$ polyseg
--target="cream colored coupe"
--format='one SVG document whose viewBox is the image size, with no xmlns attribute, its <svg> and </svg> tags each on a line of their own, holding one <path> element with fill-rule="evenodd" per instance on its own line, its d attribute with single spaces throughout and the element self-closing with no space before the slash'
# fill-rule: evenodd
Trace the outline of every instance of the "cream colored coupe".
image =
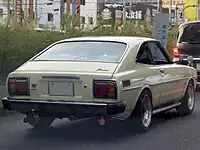
<svg viewBox="0 0 200 150">
<path fill-rule="evenodd" d="M 140 129 L 145 131 L 149 129 L 153 114 L 176 108 L 177 112 L 183 115 L 191 114 L 194 108 L 195 102 L 195 90 L 197 81 L 197 73 L 195 69 L 187 65 L 179 64 L 182 62 L 188 64 L 192 62 L 192 57 L 175 63 L 171 60 L 159 41 L 151 38 L 137 37 L 109 36 L 104 36 L 100 37 L 84 37 L 68 39 L 54 43 L 36 55 L 24 64 L 8 75 L 7 84 L 8 97 L 2 99 L 4 109 L 14 110 L 27 115 L 23 122 L 28 123 L 35 127 L 49 127 L 55 118 L 67 118 L 71 120 L 90 117 L 99 117 L 99 122 L 102 126 L 105 122 L 104 118 L 128 119 L 133 119 L 133 124 Z"/>
</svg>

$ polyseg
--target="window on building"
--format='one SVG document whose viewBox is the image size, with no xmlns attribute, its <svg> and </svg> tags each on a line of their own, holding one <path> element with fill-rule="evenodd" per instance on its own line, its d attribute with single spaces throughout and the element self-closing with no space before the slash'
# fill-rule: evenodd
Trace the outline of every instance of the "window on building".
<svg viewBox="0 0 200 150">
<path fill-rule="evenodd" d="M 81 24 L 85 24 L 85 17 L 82 16 L 81 19 Z"/>
<path fill-rule="evenodd" d="M 9 13 L 10 14 L 14 14 L 14 10 L 11 10 L 10 8 Z"/>
<path fill-rule="evenodd" d="M 59 9 L 54 9 L 54 11 L 59 11 Z"/>
<path fill-rule="evenodd" d="M 3 15 L 3 9 L 1 7 L 0 12 L 0 16 L 2 19 Z"/>
<path fill-rule="evenodd" d="M 53 14 L 52 13 L 48 13 L 48 19 L 47 17 L 48 21 L 49 22 L 53 22 Z"/>
<path fill-rule="evenodd" d="M 93 25 L 93 17 L 88 17 L 88 19 L 89 25 Z"/>
<path fill-rule="evenodd" d="M 54 3 L 51 2 L 47 3 L 47 5 L 54 5 L 52 4 Z"/>
<path fill-rule="evenodd" d="M 44 28 L 46 26 L 43 24 L 39 24 L 39 26 L 38 24 L 39 28 Z"/>
<path fill-rule="evenodd" d="M 85 5 L 85 0 L 80 0 L 81 5 Z"/>
</svg>

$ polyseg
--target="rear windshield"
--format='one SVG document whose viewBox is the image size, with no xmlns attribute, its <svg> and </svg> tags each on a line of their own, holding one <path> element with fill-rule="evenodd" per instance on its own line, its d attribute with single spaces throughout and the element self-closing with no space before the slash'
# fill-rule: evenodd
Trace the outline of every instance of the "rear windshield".
<svg viewBox="0 0 200 150">
<path fill-rule="evenodd" d="M 71 42 L 64 42 L 54 45 L 44 52 L 35 58 L 34 60 L 41 61 L 90 61 L 111 62 L 119 62 L 119 61 L 126 49 L 127 45 L 124 43 L 117 42 L 101 41 L 75 41 Z"/>
<path fill-rule="evenodd" d="M 192 24 L 188 25 L 182 29 L 180 31 L 180 42 L 195 42 L 200 43 L 200 23 L 198 24 Z"/>
</svg>

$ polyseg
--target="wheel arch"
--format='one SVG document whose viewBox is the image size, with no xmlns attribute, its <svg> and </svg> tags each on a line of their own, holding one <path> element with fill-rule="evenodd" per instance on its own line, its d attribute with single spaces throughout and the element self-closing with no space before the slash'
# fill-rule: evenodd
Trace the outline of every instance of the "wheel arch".
<svg viewBox="0 0 200 150">
<path fill-rule="evenodd" d="M 136 100 L 135 105 L 129 117 L 130 119 L 132 117 L 135 109 L 137 105 L 140 95 L 145 91 L 149 91 L 151 94 L 151 102 L 152 100 L 152 96 L 153 98 L 151 87 L 150 85 L 144 85 L 141 89 L 137 96 Z"/>
<path fill-rule="evenodd" d="M 136 104 L 139 98 L 143 91 L 144 92 L 146 90 L 148 90 L 151 94 L 151 99 L 152 97 L 152 93 L 151 86 L 149 85 L 144 85 L 141 89 L 139 93 L 138 94 L 136 100 L 137 98 L 136 102 Z"/>
<path fill-rule="evenodd" d="M 186 85 L 184 90 L 184 94 L 186 91 L 189 83 L 192 82 L 195 90 L 196 87 L 195 82 L 195 81 L 192 77 L 188 79 L 185 85 Z"/>
</svg>

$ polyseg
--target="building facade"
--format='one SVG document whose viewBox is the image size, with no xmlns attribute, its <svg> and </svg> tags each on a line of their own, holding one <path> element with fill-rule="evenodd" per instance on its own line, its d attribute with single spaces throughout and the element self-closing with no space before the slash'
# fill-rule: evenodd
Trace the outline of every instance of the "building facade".
<svg viewBox="0 0 200 150">
<path fill-rule="evenodd" d="M 60 0 L 52 1 L 54 0 L 37 0 L 36 15 L 37 20 L 36 21 L 37 27 L 42 28 L 46 26 L 50 27 L 51 28 L 61 29 L 61 21 L 63 15 L 63 19 L 67 18 L 67 4 L 65 0 L 64 5 L 63 3 L 64 7 L 61 7 L 62 3 L 61 5 Z M 92 27 L 96 25 L 97 19 L 97 0 L 80 0 L 80 5 L 79 9 L 80 17 L 80 25 L 83 27 Z M 69 9 L 70 15 L 77 14 L 77 5 L 75 1 L 71 0 L 70 3 L 70 11 Z"/>
<path fill-rule="evenodd" d="M 191 21 L 198 20 L 198 11 L 199 3 L 200 1 L 198 0 L 163 0 L 163 7 L 165 8 L 169 8 L 170 6 L 170 2 L 171 4 L 172 11 L 173 9 L 174 11 L 176 6 L 177 8 L 177 15 L 179 20 L 182 20 L 182 22 L 187 21 Z"/>
</svg>

